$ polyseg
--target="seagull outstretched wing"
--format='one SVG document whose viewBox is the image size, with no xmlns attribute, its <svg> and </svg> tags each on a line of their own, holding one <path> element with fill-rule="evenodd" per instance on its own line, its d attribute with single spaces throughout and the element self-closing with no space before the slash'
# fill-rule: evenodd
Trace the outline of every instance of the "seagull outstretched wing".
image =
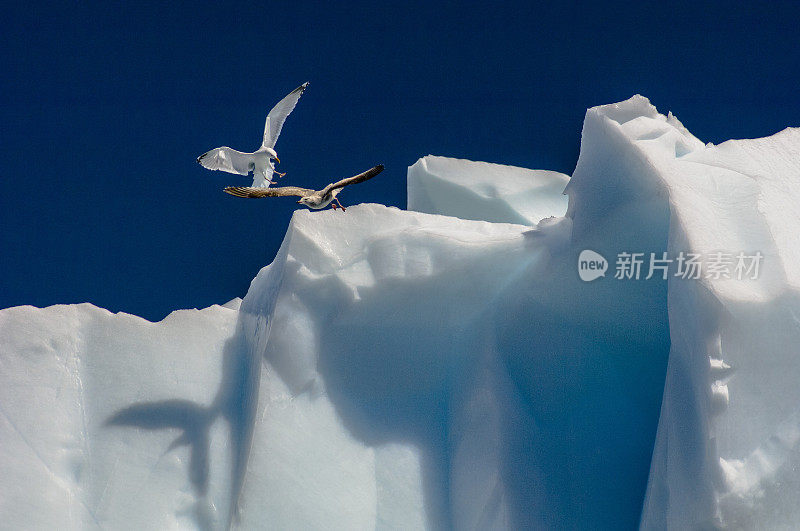
<svg viewBox="0 0 800 531">
<path fill-rule="evenodd" d="M 213 149 L 198 157 L 197 162 L 207 169 L 214 170 L 219 170 L 231 173 L 245 175 L 252 171 L 255 165 L 253 154 L 243 153 L 226 146 Z"/>
<path fill-rule="evenodd" d="M 306 82 L 294 90 L 277 103 L 269 113 L 266 119 L 262 146 L 267 147 L 274 148 L 284 123 L 286 119 L 295 107 L 303 92 L 310 83 Z"/>
<path fill-rule="evenodd" d="M 248 198 L 279 197 L 280 196 L 297 196 L 304 197 L 314 193 L 314 190 L 297 187 L 290 187 L 263 188 L 251 187 L 227 187 L 223 190 L 229 194 L 237 197 Z"/>
<path fill-rule="evenodd" d="M 372 178 L 382 172 L 384 168 L 382 164 L 374 167 L 362 173 L 339 181 L 328 185 L 322 190 L 322 195 L 326 195 L 330 191 L 352 184 L 363 182 Z"/>
</svg>

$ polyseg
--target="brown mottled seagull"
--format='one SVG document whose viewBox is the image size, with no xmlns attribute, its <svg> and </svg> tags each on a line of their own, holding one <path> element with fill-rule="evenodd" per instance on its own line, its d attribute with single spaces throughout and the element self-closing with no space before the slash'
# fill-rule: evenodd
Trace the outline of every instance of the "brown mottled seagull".
<svg viewBox="0 0 800 531">
<path fill-rule="evenodd" d="M 366 181 L 379 174 L 384 169 L 384 165 L 378 165 L 362 173 L 330 184 L 318 191 L 292 186 L 272 188 L 248 187 L 227 187 L 223 190 L 230 195 L 245 198 L 255 198 L 289 196 L 298 196 L 301 198 L 297 202 L 313 209 L 322 209 L 330 204 L 334 210 L 338 207 L 344 212 L 345 208 L 336 197 L 343 187 Z"/>
<path fill-rule="evenodd" d="M 246 175 L 253 171 L 253 187 L 267 187 L 273 183 L 272 179 L 273 172 L 282 177 L 285 173 L 276 172 L 271 159 L 281 162 L 274 148 L 286 118 L 292 111 L 309 83 L 305 82 L 277 103 L 267 115 L 261 148 L 251 154 L 238 151 L 226 146 L 215 148 L 197 158 L 197 162 L 207 169 L 224 171 L 230 173 Z"/>
</svg>

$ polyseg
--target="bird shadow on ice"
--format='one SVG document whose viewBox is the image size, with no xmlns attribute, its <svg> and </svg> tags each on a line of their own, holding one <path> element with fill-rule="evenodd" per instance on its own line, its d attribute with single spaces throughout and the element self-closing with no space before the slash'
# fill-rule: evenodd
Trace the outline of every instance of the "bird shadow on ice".
<svg viewBox="0 0 800 531">
<path fill-rule="evenodd" d="M 157 430 L 171 428 L 181 430 L 181 435 L 170 444 L 167 451 L 185 445 L 190 447 L 189 473 L 191 483 L 198 494 L 205 495 L 208 488 L 208 451 L 209 427 L 219 412 L 187 400 L 172 399 L 161 401 L 135 404 L 116 413 L 106 421 L 106 426 L 120 426 L 135 427 L 148 430 Z"/>
<path fill-rule="evenodd" d="M 126 427 L 147 430 L 177 429 L 181 434 L 165 449 L 166 453 L 183 446 L 189 446 L 188 477 L 197 498 L 194 516 L 199 529 L 211 529 L 228 527 L 238 516 L 238 500 L 244 481 L 244 476 L 252 438 L 254 414 L 258 391 L 259 365 L 252 363 L 249 350 L 243 347 L 240 331 L 241 322 L 236 325 L 237 332 L 227 340 L 223 348 L 223 368 L 219 387 L 211 404 L 207 405 L 178 398 L 159 401 L 136 403 L 114 413 L 105 422 L 105 427 Z M 227 479 L 228 495 L 226 513 L 215 515 L 212 506 L 220 507 L 222 500 L 208 500 L 211 465 L 212 427 L 219 418 L 227 424 L 229 441 L 223 447 L 230 448 L 230 475 Z M 216 481 L 226 482 L 221 478 Z"/>
</svg>

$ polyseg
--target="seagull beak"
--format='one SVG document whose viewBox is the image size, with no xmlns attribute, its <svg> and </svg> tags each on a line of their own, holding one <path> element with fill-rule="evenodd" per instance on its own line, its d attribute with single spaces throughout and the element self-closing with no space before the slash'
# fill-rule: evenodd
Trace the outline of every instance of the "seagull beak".
<svg viewBox="0 0 800 531">
<path fill-rule="evenodd" d="M 298 200 L 297 203 L 300 204 L 303 202 L 300 200 Z"/>
<path fill-rule="evenodd" d="M 279 158 L 278 158 L 276 154 L 275 159 L 279 164 L 281 162 Z"/>
</svg>

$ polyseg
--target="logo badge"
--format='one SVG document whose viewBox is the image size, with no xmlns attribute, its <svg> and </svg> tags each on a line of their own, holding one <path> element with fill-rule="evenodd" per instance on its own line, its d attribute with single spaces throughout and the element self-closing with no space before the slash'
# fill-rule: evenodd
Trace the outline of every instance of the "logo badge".
<svg viewBox="0 0 800 531">
<path fill-rule="evenodd" d="M 589 282 L 594 280 L 600 277 L 604 277 L 608 267 L 608 262 L 602 255 L 592 250 L 586 249 L 581 252 L 578 259 L 578 273 L 582 281 Z"/>
</svg>

